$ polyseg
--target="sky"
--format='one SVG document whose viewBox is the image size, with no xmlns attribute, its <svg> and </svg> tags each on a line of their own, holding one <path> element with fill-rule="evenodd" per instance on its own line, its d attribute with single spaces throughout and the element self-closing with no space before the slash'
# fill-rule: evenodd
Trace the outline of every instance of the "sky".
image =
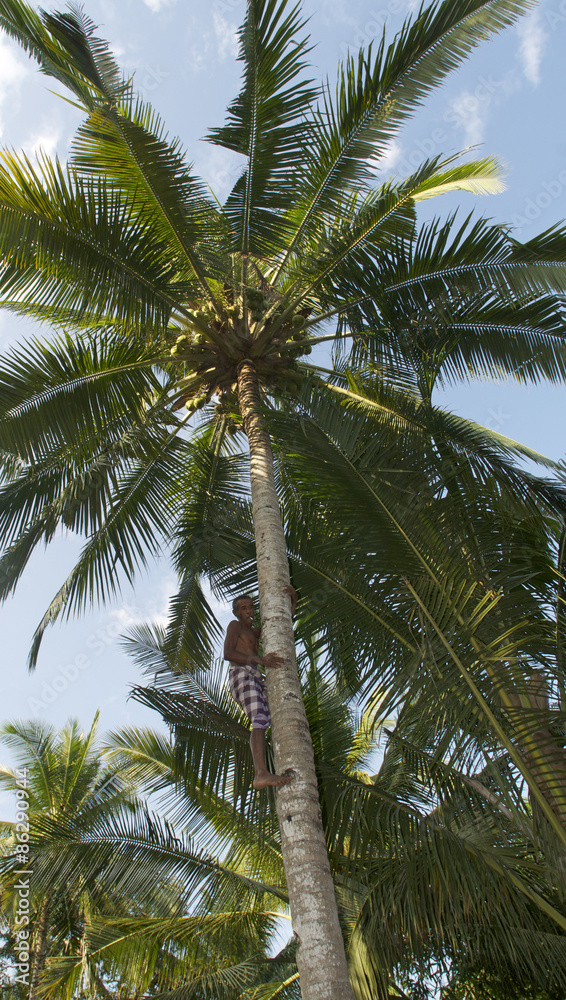
<svg viewBox="0 0 566 1000">
<path fill-rule="evenodd" d="M 460 205 L 463 216 L 471 210 L 512 226 L 518 239 L 527 239 L 566 218 L 566 59 L 566 0 L 544 0 L 516 25 L 481 47 L 432 97 L 390 147 L 378 168 L 384 175 L 409 173 L 424 157 L 474 147 L 473 156 L 495 155 L 506 168 L 506 191 L 489 199 L 455 194 L 424 204 L 422 217 L 444 216 Z M 160 726 L 158 716 L 128 698 L 130 687 L 141 680 L 137 669 L 120 647 L 119 636 L 132 624 L 150 619 L 165 622 L 168 596 L 175 591 L 175 577 L 165 558 L 149 568 L 133 590 L 128 587 L 112 605 L 54 627 L 46 636 L 36 671 L 28 675 L 26 661 L 33 630 L 81 550 L 81 541 L 69 534 L 33 558 L 16 595 L 0 609 L 0 636 L 4 663 L 0 719 L 40 718 L 59 727 L 72 715 L 88 727 L 99 708 L 101 732 L 129 725 Z M 237 91 L 239 75 L 236 32 L 245 10 L 244 0 L 218 0 L 205 4 L 197 0 L 85 0 L 84 9 L 110 43 L 125 72 L 165 119 L 172 134 L 180 136 L 192 162 L 220 199 L 225 199 L 241 168 L 240 157 L 201 141 L 209 128 L 222 124 L 226 107 Z M 39 151 L 65 159 L 80 114 L 58 96 L 59 87 L 41 74 L 16 45 L 0 33 L 0 145 L 36 156 Z M 564 387 L 492 383 L 451 387 L 435 401 L 557 459 L 565 457 Z M 312 54 L 314 76 L 334 80 L 337 62 L 380 36 L 384 26 L 391 37 L 416 4 L 402 0 L 305 0 L 303 7 L 316 48 Z M 0 312 L 0 352 L 35 331 L 31 324 Z M 224 625 L 231 618 L 227 606 L 212 602 Z M 61 10 L 64 5 L 45 0 L 42 6 Z M 0 748 L 0 761 L 8 757 Z"/>
</svg>

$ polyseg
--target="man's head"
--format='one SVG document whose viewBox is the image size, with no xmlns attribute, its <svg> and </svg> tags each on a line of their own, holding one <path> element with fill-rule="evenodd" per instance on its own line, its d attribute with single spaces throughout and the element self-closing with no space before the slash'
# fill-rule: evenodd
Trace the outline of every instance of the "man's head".
<svg viewBox="0 0 566 1000">
<path fill-rule="evenodd" d="M 235 616 L 241 621 L 247 624 L 251 623 L 255 616 L 255 609 L 251 595 L 247 594 L 243 594 L 236 597 L 233 601 L 232 605 Z"/>
</svg>

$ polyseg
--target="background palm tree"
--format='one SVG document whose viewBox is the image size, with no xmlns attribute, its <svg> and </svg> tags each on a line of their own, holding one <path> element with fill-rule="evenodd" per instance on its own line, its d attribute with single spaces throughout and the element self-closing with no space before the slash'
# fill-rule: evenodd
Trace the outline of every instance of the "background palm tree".
<svg viewBox="0 0 566 1000">
<path fill-rule="evenodd" d="M 169 141 L 156 115 L 137 98 L 81 11 L 40 15 L 20 0 L 0 0 L 0 24 L 36 58 L 42 70 L 67 85 L 86 113 L 66 168 L 45 158 L 38 166 L 6 153 L 0 175 L 1 300 L 5 306 L 57 326 L 61 332 L 52 345 L 37 341 L 11 353 L 2 370 L 3 412 L 2 446 L 6 479 L 0 523 L 7 550 L 1 565 L 3 594 L 11 593 L 37 543 L 50 540 L 61 524 L 88 538 L 80 561 L 60 589 L 35 635 L 33 663 L 46 625 L 115 590 L 120 568 L 128 579 L 195 508 L 186 502 L 186 472 L 200 459 L 230 466 L 239 485 L 239 457 L 225 435 L 241 419 L 249 445 L 253 520 L 265 651 L 282 652 L 287 667 L 269 674 L 276 767 L 295 771 L 295 780 L 278 794 L 277 803 L 304 996 L 348 997 L 349 986 L 317 797 L 316 775 L 296 669 L 289 601 L 284 592 L 289 572 L 266 420 L 266 403 L 295 405 L 299 385 L 316 368 L 296 362 L 317 342 L 316 330 L 333 317 L 341 317 L 336 335 L 368 323 L 379 340 L 370 305 L 391 262 L 412 244 L 417 201 L 451 190 L 491 191 L 499 188 L 498 166 L 490 159 L 465 164 L 434 158 L 399 183 L 380 182 L 368 168 L 427 94 L 481 41 L 531 7 L 527 0 L 453 0 L 421 9 L 392 41 L 347 62 L 339 72 L 336 98 L 304 77 L 308 46 L 298 8 L 273 0 L 250 0 L 241 34 L 242 90 L 228 110 L 227 124 L 211 133 L 210 140 L 245 156 L 245 168 L 223 208 L 217 205 L 185 164 L 179 144 Z M 517 297 L 522 312 L 517 336 L 544 351 L 530 373 L 561 375 L 551 311 L 559 305 L 548 293 L 565 285 L 561 235 L 524 249 L 505 241 L 495 255 L 490 244 L 458 280 L 480 294 L 495 287 L 495 309 Z M 186 573 L 175 604 L 188 635 L 195 605 L 200 607 L 200 628 L 193 635 L 210 650 L 214 626 L 196 575 Z M 191 442 L 184 432 L 192 413 L 214 399 L 220 410 Z M 420 280 L 440 304 L 448 282 L 445 268 Z M 327 404 L 342 416 L 340 400 L 329 390 Z M 184 403 L 189 409 L 185 419 L 174 415 Z"/>
<path fill-rule="evenodd" d="M 31 961 L 28 996 L 70 997 L 87 994 L 97 997 L 119 996 L 125 987 L 137 994 L 158 992 L 182 984 L 186 997 L 220 996 L 233 999 L 261 984 L 276 983 L 282 997 L 294 997 L 297 977 L 292 949 L 270 959 L 267 950 L 273 936 L 274 915 L 257 904 L 266 889 L 242 877 L 241 865 L 223 864 L 206 852 L 206 838 L 195 848 L 189 835 L 176 833 L 169 823 L 149 811 L 144 799 L 134 796 L 134 786 L 96 742 L 96 722 L 87 734 L 71 721 L 62 731 L 28 721 L 4 725 L 1 739 L 14 753 L 19 768 L 26 768 L 29 809 L 29 854 L 24 870 L 30 873 Z M 8 945 L 17 927 L 15 917 L 22 866 L 20 856 L 14 856 L 14 823 L 3 822 L 3 855 L 0 863 L 3 915 Z M 19 772 L 1 767 L 0 778 L 3 789 L 16 791 Z M 198 833 L 198 823 L 193 823 L 192 834 Z M 288 989 L 281 984 L 291 977 Z"/>
<path fill-rule="evenodd" d="M 90 829 L 103 815 L 109 822 L 134 806 L 131 790 L 119 774 L 100 759 L 95 742 L 96 718 L 88 734 L 83 733 L 76 722 L 71 722 L 59 733 L 51 727 L 33 722 L 9 723 L 2 727 L 0 739 L 12 752 L 20 769 L 26 769 L 26 799 L 29 810 L 29 851 L 25 865 L 13 849 L 18 840 L 14 823 L 4 822 L 4 852 L 1 863 L 2 903 L 5 918 L 10 928 L 17 928 L 18 888 L 22 869 L 30 873 L 30 962 L 29 995 L 32 1000 L 39 996 L 41 975 L 50 951 L 63 952 L 78 947 L 83 935 L 85 916 L 100 903 L 93 882 L 87 883 L 80 871 L 67 869 L 57 857 L 57 842 Z M 14 792 L 21 786 L 18 771 L 2 766 L 0 770 L 0 786 Z"/>
<path fill-rule="evenodd" d="M 566 977 L 566 908 L 559 873 L 541 850 L 527 802 L 521 795 L 505 754 L 498 753 L 495 774 L 488 771 L 480 753 L 469 751 L 463 771 L 452 764 L 429 730 L 426 735 L 400 720 L 384 741 L 385 754 L 376 755 L 376 745 L 385 735 L 379 713 L 369 711 L 360 717 L 347 693 L 322 680 L 311 653 L 303 660 L 303 693 L 313 739 L 323 816 L 347 946 L 350 976 L 356 998 L 392 996 L 420 968 L 457 979 L 457 969 L 479 969 L 512 987 L 560 993 Z M 201 815 L 210 826 L 210 836 L 224 843 L 224 860 L 269 889 L 282 881 L 278 829 L 264 799 L 252 787 L 252 770 L 246 756 L 247 724 L 227 698 L 219 677 L 180 674 L 166 665 L 158 633 L 141 626 L 132 637 L 132 652 L 156 678 L 153 686 L 136 690 L 135 697 L 158 710 L 174 735 L 172 746 L 150 731 L 125 730 L 113 736 L 110 746 L 123 772 L 166 800 L 168 810 L 182 823 Z"/>
</svg>

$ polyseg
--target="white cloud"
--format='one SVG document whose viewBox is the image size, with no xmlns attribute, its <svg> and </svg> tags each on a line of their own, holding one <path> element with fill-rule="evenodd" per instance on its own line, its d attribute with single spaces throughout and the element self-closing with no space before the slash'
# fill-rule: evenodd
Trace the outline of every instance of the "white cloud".
<svg viewBox="0 0 566 1000">
<path fill-rule="evenodd" d="M 108 612 L 108 619 L 110 623 L 110 632 L 117 637 L 123 635 L 131 626 L 145 623 L 149 623 L 162 627 L 167 626 L 170 597 L 178 591 L 178 584 L 176 579 L 171 573 L 167 573 L 158 580 L 153 596 L 149 599 L 144 601 L 143 606 L 125 604 Z"/>
<path fill-rule="evenodd" d="M 22 81 L 29 71 L 27 66 L 16 58 L 14 46 L 4 35 L 0 33 L 0 108 L 14 98 Z M 2 122 L 0 117 L 0 136 L 2 133 Z"/>
<path fill-rule="evenodd" d="M 521 21 L 517 27 L 517 32 L 521 40 L 518 53 L 525 78 L 535 85 L 540 84 L 540 67 L 545 44 L 548 36 L 543 28 L 540 17 L 540 12 L 537 10 Z"/>
<path fill-rule="evenodd" d="M 355 29 L 359 27 L 359 22 L 352 16 L 351 3 L 347 0 L 326 0 L 326 2 L 320 6 L 319 13 L 322 18 L 322 24 L 331 26 L 340 23 L 345 23 L 351 26 Z"/>
<path fill-rule="evenodd" d="M 124 635 L 132 626 L 146 623 L 163 627 L 167 625 L 167 615 L 165 606 L 158 607 L 154 603 L 145 605 L 142 609 L 135 605 L 125 605 L 118 609 L 113 609 L 108 615 L 110 622 L 110 628 L 113 634 L 117 637 Z"/>
<path fill-rule="evenodd" d="M 217 42 L 218 50 L 218 54 L 221 60 L 229 56 L 235 57 L 238 53 L 238 44 L 237 29 L 236 25 L 230 23 L 215 10 L 213 13 L 213 24 Z"/>
<path fill-rule="evenodd" d="M 189 52 L 189 58 L 187 61 L 187 67 L 193 75 L 197 75 L 208 68 L 207 59 L 209 48 L 209 43 L 205 39 L 200 46 L 192 46 Z"/>
<path fill-rule="evenodd" d="M 244 157 L 232 151 L 207 144 L 199 156 L 196 165 L 199 174 L 206 180 L 216 197 L 223 202 L 235 184 L 245 164 Z"/>
<path fill-rule="evenodd" d="M 479 144 L 483 141 L 485 128 L 485 120 L 488 103 L 483 101 L 477 96 L 468 91 L 464 91 L 451 100 L 449 107 L 449 115 L 447 119 L 464 132 L 464 142 L 467 147 Z"/>
<path fill-rule="evenodd" d="M 380 157 L 370 160 L 370 165 L 375 168 L 379 175 L 383 173 L 388 174 L 392 172 L 400 161 L 402 154 L 402 146 L 396 141 L 391 139 L 384 152 Z"/>
<path fill-rule="evenodd" d="M 173 574 L 166 572 L 163 576 L 157 579 L 153 595 L 139 604 L 132 604 L 126 603 L 119 607 L 108 610 L 104 617 L 106 638 L 109 644 L 118 641 L 133 626 L 141 624 L 151 624 L 165 628 L 168 624 L 171 596 L 178 592 L 178 581 Z M 213 612 L 217 617 L 222 627 L 226 627 L 232 616 L 230 601 L 219 600 L 205 581 L 204 586 L 205 596 Z"/>
<path fill-rule="evenodd" d="M 40 152 L 50 157 L 56 153 L 58 145 L 62 137 L 62 129 L 54 124 L 46 123 L 42 128 L 31 134 L 28 138 L 22 145 L 23 150 L 28 156 L 33 158 L 37 157 Z"/>
<path fill-rule="evenodd" d="M 160 11 L 163 7 L 168 6 L 176 1 L 174 0 L 142 0 L 148 8 L 149 7 L 152 12 L 156 13 Z"/>
<path fill-rule="evenodd" d="M 145 609 L 142 609 L 135 605 L 128 604 L 108 612 L 108 618 L 110 622 L 110 631 L 117 637 L 121 636 L 132 626 L 148 622 L 153 623 L 152 619 Z"/>
</svg>

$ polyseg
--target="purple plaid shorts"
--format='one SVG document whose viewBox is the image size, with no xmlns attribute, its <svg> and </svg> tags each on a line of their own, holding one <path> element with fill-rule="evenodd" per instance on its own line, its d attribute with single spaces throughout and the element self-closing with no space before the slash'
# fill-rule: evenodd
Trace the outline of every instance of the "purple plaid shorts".
<svg viewBox="0 0 566 1000">
<path fill-rule="evenodd" d="M 241 707 L 252 724 L 252 729 L 267 729 L 272 724 L 268 705 L 267 692 L 264 676 L 256 667 L 249 665 L 245 666 L 230 664 L 229 673 L 229 683 L 230 693 L 235 702 Z"/>
</svg>

